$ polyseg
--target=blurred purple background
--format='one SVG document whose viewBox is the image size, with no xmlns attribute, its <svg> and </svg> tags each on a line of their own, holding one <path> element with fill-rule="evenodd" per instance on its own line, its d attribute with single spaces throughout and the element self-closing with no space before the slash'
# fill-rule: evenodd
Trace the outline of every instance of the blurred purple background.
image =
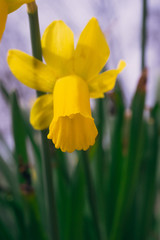
<svg viewBox="0 0 160 240">
<path fill-rule="evenodd" d="M 126 107 L 129 107 L 141 72 L 141 32 L 142 10 L 142 1 L 136 0 L 132 1 L 122 0 L 83 0 L 79 1 L 71 0 L 61 0 L 57 1 L 51 0 L 37 0 L 37 4 L 39 9 L 39 15 L 41 34 L 42 35 L 46 27 L 53 21 L 59 19 L 63 19 L 73 31 L 75 35 L 75 41 L 76 43 L 82 30 L 91 17 L 95 16 L 98 20 L 109 44 L 111 51 L 110 57 L 108 63 L 109 68 L 115 68 L 120 59 L 124 59 L 128 65 L 120 77 L 120 84 L 122 85 L 126 101 Z M 9 90 L 17 89 L 21 98 L 21 102 L 24 107 L 30 107 L 30 100 L 35 97 L 35 91 L 28 88 L 19 83 L 11 74 L 7 65 L 6 60 L 7 51 L 10 49 L 19 49 L 31 55 L 31 50 L 29 29 L 28 18 L 25 5 L 18 10 L 8 16 L 6 28 L 0 47 L 0 78 Z M 160 20 L 160 0 L 149 0 L 148 5 L 147 34 L 147 46 L 146 59 L 149 76 L 148 81 L 146 105 L 151 106 L 154 104 L 158 80 L 160 76 L 160 30 L 159 26 Z M 0 132 L 3 132 L 7 138 L 8 143 L 12 146 L 10 115 L 10 111 L 0 95 L 0 109 L 1 117 Z"/>
</svg>

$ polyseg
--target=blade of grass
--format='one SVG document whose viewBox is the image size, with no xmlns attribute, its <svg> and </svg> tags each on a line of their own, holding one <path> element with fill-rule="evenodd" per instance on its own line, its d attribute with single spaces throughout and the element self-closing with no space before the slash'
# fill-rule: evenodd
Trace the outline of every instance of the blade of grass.
<svg viewBox="0 0 160 240">
<path fill-rule="evenodd" d="M 0 218 L 0 239 L 4 240 L 2 239 L 7 240 L 15 240 L 15 239 L 12 235 L 10 231 L 8 231 L 8 227 L 3 223 L 3 220 L 2 222 Z"/>
<path fill-rule="evenodd" d="M 2 81 L 0 78 L 0 91 L 2 92 L 3 96 L 7 103 L 8 101 L 9 103 L 10 97 L 10 95 L 5 87 L 2 83 Z"/>
<path fill-rule="evenodd" d="M 71 212 L 70 233 L 68 239 L 69 240 L 71 239 L 82 240 L 84 239 L 83 232 L 83 228 L 84 210 L 84 199 L 85 201 L 84 192 L 85 181 L 84 179 L 82 162 L 79 162 L 76 168 L 72 179 L 71 194 Z"/>
<path fill-rule="evenodd" d="M 104 184 L 104 177 L 105 171 L 104 173 L 105 167 L 104 159 L 105 155 L 103 147 L 103 137 L 105 121 L 104 110 L 104 99 L 98 99 L 97 103 L 98 121 L 97 127 L 98 131 L 97 147 L 97 151 L 96 166 L 96 178 L 97 188 L 101 193 L 103 192 Z"/>
<path fill-rule="evenodd" d="M 5 151 L 7 155 L 7 159 L 10 159 L 13 163 L 15 160 L 15 155 L 9 147 L 7 142 L 6 141 L 6 140 L 3 135 L 0 134 L 0 141 L 1 145 Z"/>
<path fill-rule="evenodd" d="M 106 98 L 104 99 L 98 99 L 96 108 L 97 116 L 97 123 L 98 135 L 97 140 L 94 147 L 95 148 L 95 152 L 93 156 L 89 153 L 90 155 L 90 159 L 92 159 L 93 164 L 92 168 L 93 172 L 93 179 L 95 187 L 96 196 L 98 205 L 99 205 L 99 216 L 102 222 L 104 223 L 102 227 L 103 235 L 106 236 L 107 234 L 105 223 L 106 219 L 106 217 L 104 209 L 106 204 L 105 198 L 106 180 L 107 182 L 108 173 L 107 175 L 108 169 L 108 164 L 109 160 L 106 148 L 106 146 L 104 146 L 104 136 L 106 132 L 108 121 L 105 120 L 107 120 L 108 110 L 108 99 Z"/>
<path fill-rule="evenodd" d="M 91 210 L 92 215 L 95 228 L 98 240 L 107 239 L 105 238 L 108 237 L 103 235 L 102 225 L 101 225 L 99 213 L 98 206 L 95 189 L 93 185 L 93 178 L 91 172 L 90 166 L 89 164 L 88 153 L 84 151 L 82 151 L 82 158 L 84 169 L 85 176 L 87 185 L 88 199 Z"/>
<path fill-rule="evenodd" d="M 20 205 L 17 201 L 15 197 L 10 193 L 6 192 L 2 194 L 1 192 L 0 197 L 0 206 L 3 207 L 4 212 L 6 208 L 6 214 L 5 214 L 7 217 L 7 210 L 9 213 L 8 217 L 9 216 L 6 220 L 8 225 L 11 220 L 11 217 L 13 217 L 13 220 L 14 224 L 13 228 L 16 228 L 16 232 L 18 236 L 17 237 L 18 239 L 22 239 L 27 240 L 26 231 L 27 233 L 26 229 L 24 217 L 24 213 L 23 204 Z M 13 225 L 13 223 L 10 224 Z M 9 225 L 8 226 L 9 228 Z"/>
<path fill-rule="evenodd" d="M 24 209 L 26 224 L 27 231 L 26 236 L 27 234 L 27 239 L 35 239 L 46 240 L 48 239 L 46 235 L 42 226 L 41 219 L 40 220 L 40 215 L 37 203 L 37 200 L 35 195 L 34 192 L 32 193 L 30 193 L 23 195 Z"/>
<path fill-rule="evenodd" d="M 95 229 L 93 221 L 87 216 L 85 216 L 84 221 L 84 240 L 89 240 L 89 239 L 93 240 L 97 240 L 97 235 L 95 233 Z"/>
<path fill-rule="evenodd" d="M 7 164 L 1 157 L 0 155 L 0 171 L 1 173 L 4 177 L 7 182 L 9 187 L 10 187 L 10 189 L 14 196 L 18 203 L 19 201 L 20 203 L 20 194 L 18 182 L 15 175 L 12 172 Z"/>
<path fill-rule="evenodd" d="M 56 150 L 55 154 L 56 156 L 56 160 L 57 168 L 59 168 L 62 175 L 68 185 L 70 184 L 71 178 L 70 180 L 69 167 L 67 161 L 66 154 L 62 152 L 60 151 L 62 150 Z"/>
<path fill-rule="evenodd" d="M 111 144 L 111 161 L 109 170 L 109 174 L 107 190 L 106 197 L 107 206 L 106 208 L 107 226 L 108 234 L 110 234 L 111 227 L 113 223 L 113 219 L 116 202 L 119 186 L 120 181 L 122 172 L 124 158 L 123 160 L 122 148 L 123 150 L 122 143 L 123 130 L 124 116 L 124 105 L 121 91 L 117 89 L 117 91 L 116 92 L 112 94 L 112 98 L 114 101 L 116 105 L 116 113 L 117 117 L 116 118 L 112 137 Z"/>
<path fill-rule="evenodd" d="M 61 230 L 60 233 L 60 239 L 65 240 L 68 238 L 70 221 L 71 221 L 70 217 L 71 209 L 71 195 L 70 182 L 69 184 L 67 180 L 66 182 L 66 176 L 64 175 L 64 171 L 63 160 L 67 161 L 65 160 L 67 159 L 60 159 L 61 154 L 59 155 L 58 153 L 58 157 L 57 166 L 55 170 L 56 191 L 56 198 L 57 202 L 58 214 L 59 226 Z M 64 156 L 63 154 L 62 156 Z"/>
<path fill-rule="evenodd" d="M 155 200 L 156 192 L 156 175 L 157 169 L 158 153 L 158 149 L 159 137 L 157 133 L 158 133 L 159 125 L 159 120 L 157 115 L 157 111 L 156 111 L 152 113 L 153 118 L 151 119 L 150 119 L 147 125 L 148 137 L 148 143 L 146 151 L 147 152 L 146 161 L 146 169 L 144 181 L 143 185 L 144 185 L 143 189 L 142 202 L 140 214 L 140 220 L 137 225 L 137 229 L 138 228 L 136 232 L 137 234 L 136 238 L 137 240 L 146 239 L 149 235 L 151 231 L 151 224 L 153 217 L 153 213 Z"/>
<path fill-rule="evenodd" d="M 103 141 L 104 133 L 106 122 L 106 102 L 102 98 L 98 99 L 96 103 L 97 121 L 98 136 L 97 138 L 96 145 L 97 149 L 95 161 L 95 175 L 96 191 L 97 191 L 100 203 L 100 205 L 104 206 L 103 199 L 104 201 L 104 196 L 101 194 L 98 193 L 104 193 L 104 186 L 106 165 L 105 152 L 103 146 Z M 104 67 L 102 71 L 103 72 L 106 70 L 105 67 Z"/>
<path fill-rule="evenodd" d="M 130 129 L 129 144 L 129 148 L 128 155 L 125 161 L 120 186 L 118 190 L 118 197 L 116 202 L 114 219 L 113 220 L 113 224 L 110 237 L 111 240 L 117 240 L 118 237 L 120 240 L 123 233 L 123 227 L 125 220 L 134 198 L 135 190 L 137 182 L 139 176 L 139 172 L 141 161 L 141 154 L 143 141 L 142 136 L 143 138 L 143 113 L 145 98 L 146 76 L 146 72 L 144 72 L 139 82 L 136 93 L 133 100 L 132 109 L 132 116 Z"/>
<path fill-rule="evenodd" d="M 26 146 L 26 133 L 24 129 L 24 125 L 21 113 L 18 102 L 17 98 L 15 93 L 14 92 L 11 96 L 12 108 L 12 126 L 14 139 L 15 145 L 15 151 L 17 163 L 17 166 L 19 166 L 19 164 L 22 160 L 23 163 L 27 163 L 28 161 L 27 151 Z"/>
</svg>

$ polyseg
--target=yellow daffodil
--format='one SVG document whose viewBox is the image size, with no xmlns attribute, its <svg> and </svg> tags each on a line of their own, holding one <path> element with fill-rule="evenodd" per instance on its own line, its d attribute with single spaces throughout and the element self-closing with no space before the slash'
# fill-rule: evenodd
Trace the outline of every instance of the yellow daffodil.
<svg viewBox="0 0 160 240">
<path fill-rule="evenodd" d="M 108 45 L 96 19 L 92 18 L 84 29 L 81 34 L 76 48 L 74 50 L 74 37 L 72 32 L 68 26 L 62 21 L 55 21 L 47 27 L 42 38 L 42 43 L 43 55 L 47 65 L 36 59 L 18 50 L 10 50 L 8 56 L 8 63 L 11 70 L 18 80 L 29 87 L 41 91 L 48 93 L 37 98 L 31 110 L 30 121 L 34 128 L 41 130 L 49 127 L 49 131 L 48 138 L 52 140 L 56 148 L 59 148 L 63 151 L 73 152 L 75 150 L 87 150 L 89 146 L 93 145 L 98 132 L 91 114 L 90 102 L 90 98 L 100 98 L 104 97 L 104 93 L 113 89 L 118 74 L 122 71 L 126 64 L 122 59 L 119 63 L 117 69 L 104 72 L 100 74 L 99 73 L 104 66 L 109 57 L 110 51 Z"/>
<path fill-rule="evenodd" d="M 7 15 L 12 12 L 19 8 L 19 7 L 25 3 L 33 2 L 33 0 L 0 0 L 0 40 L 1 40 L 5 27 L 6 22 L 7 18 Z"/>
</svg>

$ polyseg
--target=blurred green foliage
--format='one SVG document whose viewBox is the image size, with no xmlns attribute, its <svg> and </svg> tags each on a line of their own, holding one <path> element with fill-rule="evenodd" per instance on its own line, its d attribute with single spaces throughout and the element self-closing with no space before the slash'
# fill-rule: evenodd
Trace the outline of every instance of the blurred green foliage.
<svg viewBox="0 0 160 240">
<path fill-rule="evenodd" d="M 117 85 L 114 93 L 107 95 L 105 99 L 96 101 L 96 106 L 94 110 L 95 120 L 99 130 L 99 134 L 95 144 L 88 152 L 75 152 L 72 154 L 65 154 L 58 150 L 55 150 L 52 144 L 50 148 L 50 153 L 52 157 L 53 185 L 55 192 L 56 206 L 58 217 L 59 240 L 80 240 L 84 239 L 101 240 L 144 240 L 159 239 L 159 204 L 158 199 L 160 179 L 158 175 L 159 163 L 159 154 L 160 108 L 159 103 L 156 103 L 153 109 L 145 110 L 145 100 L 146 72 L 144 71 L 141 77 L 135 94 L 132 102 L 131 111 L 126 112 L 121 88 Z M 33 130 L 28 121 L 28 113 L 23 110 L 20 106 L 18 98 L 15 92 L 10 95 L 5 88 L 1 85 L 1 92 L 11 109 L 13 136 L 15 145 L 13 152 L 8 146 L 4 137 L 0 135 L 0 143 L 6 154 L 0 154 L 0 239 L 5 240 L 37 239 L 49 240 L 48 228 L 46 218 L 45 194 L 42 176 L 42 164 L 41 141 L 40 135 L 37 131 Z"/>
</svg>

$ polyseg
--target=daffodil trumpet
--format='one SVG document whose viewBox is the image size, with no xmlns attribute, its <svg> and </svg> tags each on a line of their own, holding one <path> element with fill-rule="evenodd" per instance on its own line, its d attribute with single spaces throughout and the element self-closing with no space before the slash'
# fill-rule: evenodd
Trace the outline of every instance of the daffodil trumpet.
<svg viewBox="0 0 160 240">
<path fill-rule="evenodd" d="M 85 27 L 81 34 L 76 48 L 74 50 L 74 37 L 72 32 L 68 26 L 62 21 L 55 21 L 48 26 L 42 37 L 42 46 L 43 54 L 46 64 L 18 50 L 10 50 L 8 54 L 8 63 L 12 72 L 19 81 L 31 88 L 48 93 L 37 98 L 31 110 L 30 119 L 31 124 L 35 129 L 42 130 L 49 127 L 49 131 L 48 138 L 52 140 L 56 148 L 59 148 L 63 151 L 72 152 L 75 150 L 86 150 L 95 143 L 98 132 L 91 113 L 90 102 L 90 98 L 103 98 L 105 92 L 112 90 L 114 88 L 117 76 L 124 68 L 126 64 L 121 59 L 116 69 L 100 73 L 100 72 L 105 65 L 110 55 L 110 50 L 104 35 L 96 19 L 92 18 Z"/>
<path fill-rule="evenodd" d="M 0 0 L 0 40 L 1 40 L 3 33 L 4 32 L 7 19 L 7 15 L 12 12 L 16 10 L 22 5 L 26 3 L 29 3 L 34 1 L 32 0 Z"/>
</svg>

